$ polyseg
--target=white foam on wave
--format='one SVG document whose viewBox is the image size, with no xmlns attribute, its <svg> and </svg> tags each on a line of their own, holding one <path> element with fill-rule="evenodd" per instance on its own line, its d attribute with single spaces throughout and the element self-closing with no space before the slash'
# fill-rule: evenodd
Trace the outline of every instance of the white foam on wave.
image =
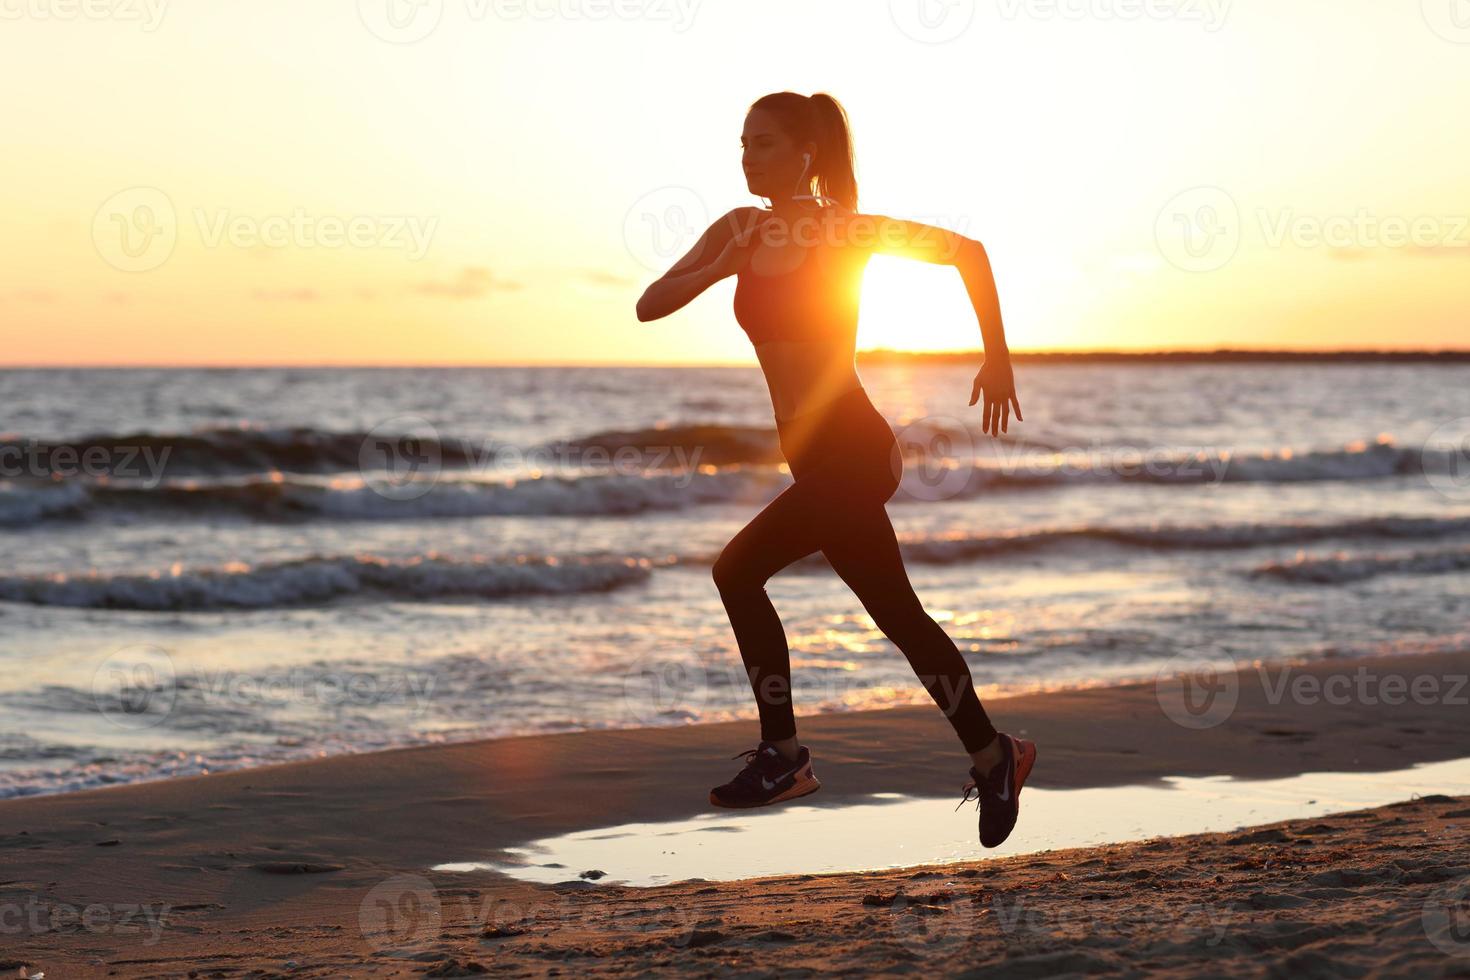
<svg viewBox="0 0 1470 980">
<path fill-rule="evenodd" d="M 520 556 L 498 559 L 455 560 L 431 555 L 396 561 L 370 556 L 308 558 L 295 561 L 191 570 L 178 566 L 167 571 L 140 575 L 55 575 L 0 578 L 0 599 L 34 605 L 160 611 L 193 611 L 272 608 L 310 604 L 370 593 L 391 599 L 417 601 L 454 597 L 494 598 L 607 591 L 648 579 L 654 563 L 644 558 L 570 558 Z"/>
</svg>

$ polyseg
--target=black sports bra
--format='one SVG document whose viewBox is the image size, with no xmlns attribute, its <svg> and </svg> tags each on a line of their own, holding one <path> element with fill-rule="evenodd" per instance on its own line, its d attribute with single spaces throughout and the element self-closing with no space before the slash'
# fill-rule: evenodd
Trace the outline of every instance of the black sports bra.
<svg viewBox="0 0 1470 980">
<path fill-rule="evenodd" d="M 754 345 L 775 340 L 820 340 L 854 337 L 857 325 L 860 287 L 864 263 L 829 246 L 815 244 L 787 254 L 801 257 L 793 269 L 772 274 L 758 274 L 747 267 L 738 273 L 733 308 L 736 319 Z"/>
</svg>

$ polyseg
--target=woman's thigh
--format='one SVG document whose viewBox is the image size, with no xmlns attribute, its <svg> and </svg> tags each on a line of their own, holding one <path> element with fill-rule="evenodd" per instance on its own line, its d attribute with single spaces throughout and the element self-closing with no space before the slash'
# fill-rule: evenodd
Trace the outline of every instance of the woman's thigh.
<svg viewBox="0 0 1470 980">
<path fill-rule="evenodd" d="M 726 544 L 715 564 L 714 577 L 721 586 L 762 586 L 772 575 L 794 562 L 820 549 L 825 538 L 820 519 L 821 501 L 813 486 L 798 480 L 776 496 Z"/>
<path fill-rule="evenodd" d="M 833 569 L 885 631 L 899 621 L 918 615 L 922 608 L 907 574 L 894 528 L 882 501 L 856 503 L 845 511 L 840 529 L 826 535 L 821 549 Z"/>
<path fill-rule="evenodd" d="M 896 539 L 882 502 L 891 491 L 885 481 L 865 480 L 837 461 L 804 474 L 768 504 L 725 546 L 715 568 L 716 580 L 735 585 L 764 584 L 772 575 L 794 562 L 820 549 L 849 585 L 893 581 L 894 572 L 903 575 Z"/>
</svg>

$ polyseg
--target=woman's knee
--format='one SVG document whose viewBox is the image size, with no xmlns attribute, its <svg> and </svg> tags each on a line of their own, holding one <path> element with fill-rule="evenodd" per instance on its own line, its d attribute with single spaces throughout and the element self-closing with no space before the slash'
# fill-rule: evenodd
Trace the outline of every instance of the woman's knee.
<svg viewBox="0 0 1470 980">
<path fill-rule="evenodd" d="M 715 561 L 712 570 L 712 578 L 718 590 L 723 594 L 729 595 L 762 588 L 765 583 L 758 575 L 754 574 L 748 562 L 742 558 L 739 552 L 727 546 Z"/>
<path fill-rule="evenodd" d="M 864 604 L 876 627 L 897 645 L 901 647 L 910 646 L 935 639 L 935 633 L 943 633 L 943 629 L 924 608 L 916 596 L 890 593 Z"/>
</svg>

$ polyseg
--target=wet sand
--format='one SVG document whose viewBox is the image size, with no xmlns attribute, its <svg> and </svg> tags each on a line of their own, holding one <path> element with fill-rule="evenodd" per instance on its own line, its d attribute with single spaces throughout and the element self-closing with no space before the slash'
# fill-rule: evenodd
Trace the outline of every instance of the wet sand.
<svg viewBox="0 0 1470 980">
<path fill-rule="evenodd" d="M 1215 834 L 985 860 L 933 869 L 673 885 L 656 889 L 527 885 L 490 872 L 455 874 L 428 870 L 445 862 L 492 859 L 504 848 L 547 835 L 638 821 L 672 820 L 707 812 L 706 790 L 735 771 L 729 755 L 754 743 L 754 722 L 520 738 L 393 751 L 0 803 L 0 969 L 45 971 L 48 976 L 471 975 L 476 968 L 518 974 L 677 971 L 727 975 L 779 970 L 1007 971 L 1006 975 L 1161 970 L 1187 975 L 1469 975 L 1470 801 L 1445 798 L 1284 824 L 1263 834 Z M 1313 771 L 1385 771 L 1470 755 L 1465 653 L 1243 669 L 1204 715 L 1182 713 L 1170 682 L 1029 695 L 988 703 L 999 726 L 1035 739 L 1043 752 L 1030 786 L 1072 788 L 1151 783 L 1170 775 L 1268 778 Z M 824 805 L 884 792 L 957 798 L 967 765 L 942 717 L 930 707 L 803 718 L 802 731 L 819 761 Z"/>
</svg>

